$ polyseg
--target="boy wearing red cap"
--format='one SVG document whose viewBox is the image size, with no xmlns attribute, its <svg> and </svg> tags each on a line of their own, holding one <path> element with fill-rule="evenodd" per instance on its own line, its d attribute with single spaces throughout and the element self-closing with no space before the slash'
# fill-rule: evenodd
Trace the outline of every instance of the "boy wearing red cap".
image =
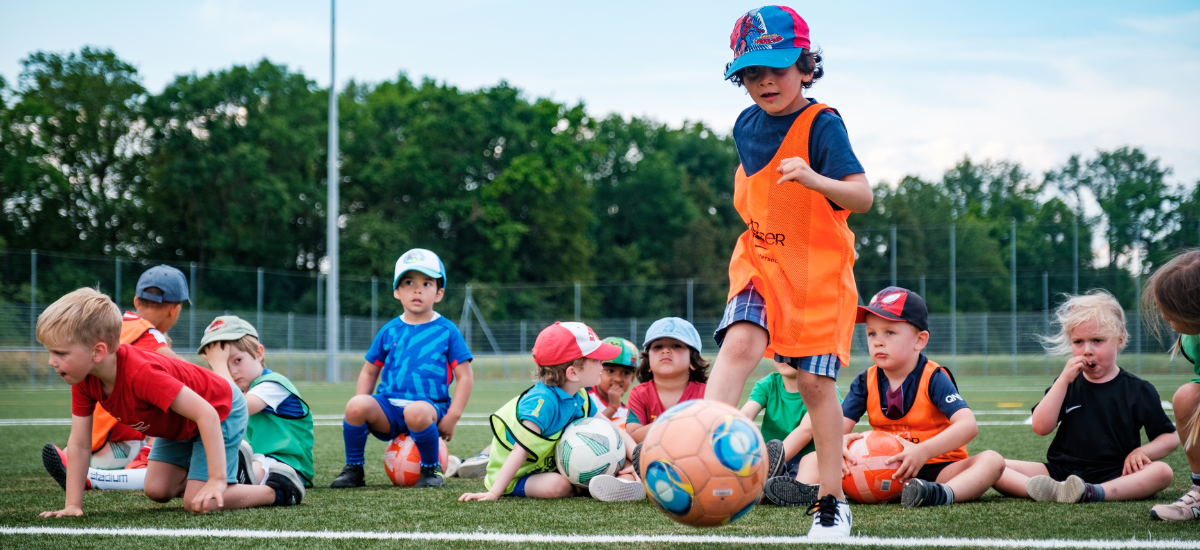
<svg viewBox="0 0 1200 550">
<path fill-rule="evenodd" d="M 557 471 L 555 457 L 556 445 L 566 427 L 576 420 L 597 416 L 598 411 L 585 389 L 599 383 L 603 362 L 612 360 L 622 353 L 620 347 L 601 341 L 587 325 L 576 322 L 556 322 L 538 335 L 532 351 L 534 360 L 538 367 L 538 382 L 506 404 L 490 417 L 493 435 L 485 485 L 487 492 L 462 494 L 459 501 L 496 500 L 505 495 L 536 498 L 564 498 L 576 495 L 576 489 L 567 478 Z M 639 483 L 630 483 L 638 487 L 625 498 L 613 498 L 605 500 L 633 500 L 639 496 L 644 499 L 644 492 Z M 627 460 L 633 445 L 627 440 Z"/>
<path fill-rule="evenodd" d="M 854 237 L 846 222 L 849 212 L 867 212 L 873 201 L 870 185 L 850 146 L 846 130 L 836 110 L 804 97 L 803 91 L 824 74 L 819 53 L 811 50 L 807 23 L 789 7 L 767 6 L 745 13 L 735 24 L 730 43 L 735 55 L 724 76 L 745 89 L 755 103 L 740 114 L 733 131 L 741 165 L 735 175 L 734 205 L 749 228 L 737 241 L 729 269 L 731 283 L 726 311 L 714 338 L 721 347 L 704 397 L 736 406 L 748 376 L 764 356 L 799 369 L 799 390 L 811 416 L 817 455 L 821 455 L 820 498 L 814 506 L 810 537 L 842 537 L 850 535 L 851 515 L 840 485 L 841 414 L 836 391 L 837 370 L 848 363 L 857 296 L 853 275 Z"/>
</svg>

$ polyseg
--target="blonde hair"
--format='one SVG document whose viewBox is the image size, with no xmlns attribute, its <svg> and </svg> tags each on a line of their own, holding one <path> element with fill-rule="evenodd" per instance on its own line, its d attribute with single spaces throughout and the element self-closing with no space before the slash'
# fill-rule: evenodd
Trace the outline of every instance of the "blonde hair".
<svg viewBox="0 0 1200 550">
<path fill-rule="evenodd" d="M 560 387 L 567 381 L 566 374 L 567 368 L 574 367 L 578 370 L 582 369 L 584 363 L 586 359 L 582 357 L 569 362 L 553 365 L 538 365 L 537 370 L 537 379 L 548 386 L 555 387 Z"/>
<path fill-rule="evenodd" d="M 119 348 L 122 319 L 121 314 L 116 304 L 106 295 L 92 288 L 80 288 L 58 299 L 39 315 L 36 325 L 36 337 L 39 342 L 48 347 L 57 348 L 76 344 L 86 346 L 91 346 L 98 342 L 106 343 L 111 354 Z"/>
<path fill-rule="evenodd" d="M 1049 353 L 1055 355 L 1072 355 L 1071 334 L 1075 328 L 1089 321 L 1097 321 L 1102 333 L 1119 341 L 1119 349 L 1124 347 L 1127 337 L 1124 310 L 1114 296 L 1105 290 L 1094 290 L 1083 295 L 1071 296 L 1055 310 L 1056 320 L 1061 327 L 1061 332 L 1051 337 L 1043 339 L 1043 344 Z"/>
<path fill-rule="evenodd" d="M 1200 334 L 1200 250 L 1188 250 L 1175 257 L 1157 270 L 1149 279 L 1143 293 L 1142 303 L 1148 314 L 1146 318 L 1153 334 L 1161 340 L 1164 325 L 1159 319 L 1159 314 L 1175 322 L 1185 333 Z M 1185 451 L 1190 451 L 1200 439 L 1200 401 L 1185 421 L 1179 426 Z M 1178 339 L 1172 347 L 1172 356 L 1178 352 L 1180 342 Z M 1176 411 L 1177 418 L 1182 418 L 1185 411 Z"/>
</svg>

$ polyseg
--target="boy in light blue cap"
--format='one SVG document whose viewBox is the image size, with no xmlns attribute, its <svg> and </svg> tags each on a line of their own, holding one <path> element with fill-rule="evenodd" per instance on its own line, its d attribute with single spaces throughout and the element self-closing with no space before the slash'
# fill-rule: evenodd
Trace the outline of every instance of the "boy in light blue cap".
<svg viewBox="0 0 1200 550">
<path fill-rule="evenodd" d="M 472 356 L 463 337 L 454 324 L 433 310 L 433 306 L 444 298 L 446 279 L 445 267 L 436 254 L 429 250 L 417 248 L 407 251 L 396 262 L 393 284 L 395 298 L 403 303 L 404 313 L 381 328 L 365 357 L 366 361 L 358 379 L 356 394 L 346 405 L 343 427 L 347 464 L 330 485 L 334 488 L 364 487 L 364 452 L 368 433 L 383 441 L 389 441 L 401 434 L 410 434 L 421 458 L 420 476 L 414 487 L 433 487 L 443 485 L 444 468 L 439 459 L 439 435 L 449 441 L 468 401 L 473 383 Z M 452 400 L 448 389 L 456 379 L 457 383 Z"/>
</svg>

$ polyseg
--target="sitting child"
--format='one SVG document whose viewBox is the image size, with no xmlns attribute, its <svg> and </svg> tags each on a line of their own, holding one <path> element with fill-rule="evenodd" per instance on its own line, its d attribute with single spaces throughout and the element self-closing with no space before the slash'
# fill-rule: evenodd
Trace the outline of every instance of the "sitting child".
<svg viewBox="0 0 1200 550">
<path fill-rule="evenodd" d="M 667 409 L 681 402 L 704 398 L 709 362 L 701 356 L 702 344 L 698 333 L 692 324 L 682 318 L 670 317 L 657 320 L 649 328 L 646 334 L 636 374 L 639 384 L 630 391 L 628 402 L 629 410 L 626 429 L 634 441 L 640 444 L 645 438 L 653 421 Z"/>
<path fill-rule="evenodd" d="M 253 450 L 251 483 L 265 484 L 272 476 L 279 475 L 287 477 L 303 487 L 311 487 L 314 474 L 313 459 L 313 420 L 310 409 L 293 384 L 282 374 L 267 369 L 265 365 L 265 350 L 259 341 L 257 332 L 252 325 L 236 316 L 222 316 L 216 318 L 206 329 L 197 353 L 207 361 L 212 370 L 234 382 L 245 394 L 249 419 L 245 438 Z"/>
<path fill-rule="evenodd" d="M 118 342 L 122 315 L 110 298 L 90 288 L 81 288 L 57 300 L 39 316 L 35 334 L 50 353 L 50 365 L 72 388 L 72 427 L 69 441 L 65 508 L 40 514 L 44 517 L 81 516 L 90 445 L 93 409 L 98 402 L 124 424 L 157 439 L 149 456 L 144 493 L 155 502 L 167 502 L 183 494 L 185 509 L 196 513 L 270 505 L 299 505 L 303 489 L 278 478 L 269 479 L 266 486 L 228 485 L 236 476 L 239 447 L 247 426 L 247 409 L 243 394 L 233 383 L 202 367 Z"/>
<path fill-rule="evenodd" d="M 619 347 L 601 341 L 588 326 L 576 322 L 557 322 L 539 333 L 532 351 L 538 370 L 536 383 L 503 406 L 490 418 L 493 436 L 485 484 L 487 492 L 462 494 L 459 501 L 496 500 L 506 495 L 535 498 L 564 498 L 576 495 L 577 490 L 566 477 L 557 471 L 555 456 L 557 443 L 566 427 L 576 420 L 597 416 L 598 411 L 583 388 L 599 383 L 602 361 L 612 360 L 622 352 Z M 640 485 L 627 470 L 621 473 L 622 481 L 631 488 L 636 485 L 637 492 L 628 489 L 608 496 L 613 500 L 632 500 L 646 497 Z M 627 459 L 631 445 L 626 445 Z"/>
<path fill-rule="evenodd" d="M 1056 317 L 1063 330 L 1051 340 L 1051 353 L 1056 355 L 1069 353 L 1073 356 L 1033 410 L 1032 425 L 1035 434 L 1046 436 L 1058 429 L 1048 450 L 1046 463 L 1006 460 L 1007 468 L 995 488 L 1005 495 L 1061 503 L 1116 501 L 1144 499 L 1170 486 L 1174 476 L 1170 466 L 1160 461 L 1180 444 L 1175 428 L 1163 410 L 1158 393 L 1153 385 L 1119 368 L 1115 361 L 1127 338 L 1124 310 L 1112 295 L 1101 289 L 1084 295 L 1071 297 L 1056 310 Z M 1141 446 L 1139 433 L 1144 428 L 1149 442 Z"/>
<path fill-rule="evenodd" d="M 330 485 L 333 489 L 365 486 L 363 464 L 368 433 L 385 442 L 409 433 L 420 455 L 420 474 L 414 488 L 443 486 L 444 471 L 439 458 L 439 434 L 449 442 L 469 398 L 473 383 L 470 350 L 456 326 L 432 309 L 444 297 L 446 278 L 444 265 L 433 252 L 423 249 L 412 249 L 403 254 L 396 263 L 393 283 L 394 297 L 402 303 L 404 314 L 382 326 L 366 356 L 366 361 L 358 379 L 356 394 L 346 405 L 343 425 L 346 465 Z M 448 389 L 456 379 L 457 384 L 452 400 Z"/>
<path fill-rule="evenodd" d="M 887 463 L 899 465 L 893 478 L 904 483 L 900 503 L 909 507 L 946 505 L 976 500 L 999 479 L 1004 469 L 1004 459 L 992 450 L 969 457 L 965 445 L 977 436 L 978 430 L 974 415 L 960 395 L 948 370 L 929 360 L 921 353 L 928 341 L 928 314 L 924 300 L 917 294 L 899 287 L 888 287 L 876 294 L 867 306 L 859 306 L 855 323 L 866 323 L 867 347 L 875 364 L 855 378 L 842 405 L 845 444 L 864 436 L 851 432 L 863 414 L 867 414 L 871 429 L 891 433 L 902 439 L 904 450 Z M 781 476 L 768 481 L 770 494 L 789 505 L 813 505 L 817 496 L 818 466 L 814 452 L 802 459 L 796 483 Z M 847 453 L 846 458 L 853 465 L 853 460 Z"/>
<path fill-rule="evenodd" d="M 603 362 L 600 384 L 586 389 L 600 413 L 611 420 L 620 429 L 625 430 L 629 410 L 623 401 L 624 394 L 631 386 L 638 364 L 638 351 L 632 342 L 618 337 L 605 338 L 604 342 L 620 347 L 622 353 L 612 360 Z"/>
</svg>

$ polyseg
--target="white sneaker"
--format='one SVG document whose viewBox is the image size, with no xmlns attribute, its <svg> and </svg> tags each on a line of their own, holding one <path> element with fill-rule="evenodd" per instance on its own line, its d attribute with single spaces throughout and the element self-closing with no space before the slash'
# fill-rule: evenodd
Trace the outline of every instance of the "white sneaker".
<svg viewBox="0 0 1200 550">
<path fill-rule="evenodd" d="M 244 440 L 239 443 L 239 460 L 236 483 L 250 485 L 256 485 L 260 482 L 256 477 L 253 468 L 253 451 L 249 443 Z"/>
<path fill-rule="evenodd" d="M 457 457 L 453 455 L 449 455 L 448 458 L 444 473 L 444 477 L 448 478 L 455 476 L 459 469 L 462 461 Z"/>
<path fill-rule="evenodd" d="M 462 461 L 457 472 L 459 478 L 470 479 L 481 479 L 485 477 L 489 460 L 489 455 L 482 453 Z"/>
<path fill-rule="evenodd" d="M 808 534 L 808 539 L 818 539 L 823 540 L 845 538 L 850 537 L 852 521 L 852 516 L 848 502 L 838 500 L 831 495 L 826 494 L 810 507 L 807 514 L 814 517 L 812 525 Z"/>
<path fill-rule="evenodd" d="M 1071 475 L 1061 482 L 1057 482 L 1048 476 L 1033 476 L 1026 482 L 1026 491 L 1031 499 L 1040 502 L 1078 503 L 1085 490 L 1085 482 L 1077 476 Z"/>
<path fill-rule="evenodd" d="M 598 475 L 589 482 L 588 489 L 592 497 L 599 501 L 606 502 L 616 502 L 641 500 L 646 498 L 646 491 L 641 482 L 622 479 L 609 475 Z"/>
</svg>

